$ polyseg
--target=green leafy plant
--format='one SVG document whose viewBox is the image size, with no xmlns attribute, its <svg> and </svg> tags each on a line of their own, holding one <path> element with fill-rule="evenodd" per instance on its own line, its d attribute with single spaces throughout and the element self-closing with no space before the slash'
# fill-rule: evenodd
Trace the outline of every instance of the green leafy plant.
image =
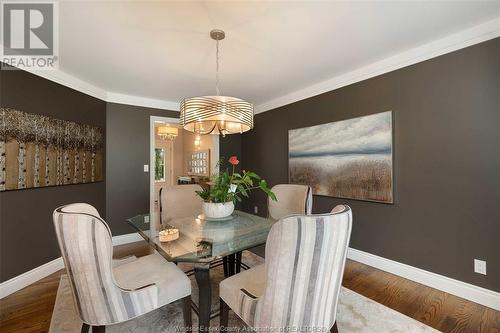
<svg viewBox="0 0 500 333">
<path fill-rule="evenodd" d="M 165 170 L 164 169 L 165 167 L 164 162 L 165 164 L 164 157 L 164 150 L 161 148 L 155 148 L 155 168 L 154 172 L 155 176 L 155 181 L 164 181 L 164 174 Z"/>
<path fill-rule="evenodd" d="M 217 203 L 223 203 L 232 201 L 234 203 L 242 201 L 242 197 L 249 197 L 250 192 L 255 189 L 260 189 L 269 196 L 272 200 L 276 201 L 276 196 L 269 188 L 266 181 L 259 176 L 255 172 L 243 171 L 242 174 L 235 172 L 235 167 L 240 163 L 236 156 L 232 156 L 228 161 L 232 166 L 232 173 L 227 169 L 220 173 L 212 176 L 209 186 L 200 191 L 195 192 L 206 202 Z M 221 161 L 219 161 L 219 168 L 221 165 Z"/>
</svg>

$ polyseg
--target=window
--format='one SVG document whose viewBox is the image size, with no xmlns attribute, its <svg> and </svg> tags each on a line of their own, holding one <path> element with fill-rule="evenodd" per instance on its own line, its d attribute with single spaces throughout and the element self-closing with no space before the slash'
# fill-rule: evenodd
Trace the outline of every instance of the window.
<svg viewBox="0 0 500 333">
<path fill-rule="evenodd" d="M 166 181 L 165 180 L 165 149 L 161 148 L 155 148 L 155 181 L 162 182 Z"/>
</svg>

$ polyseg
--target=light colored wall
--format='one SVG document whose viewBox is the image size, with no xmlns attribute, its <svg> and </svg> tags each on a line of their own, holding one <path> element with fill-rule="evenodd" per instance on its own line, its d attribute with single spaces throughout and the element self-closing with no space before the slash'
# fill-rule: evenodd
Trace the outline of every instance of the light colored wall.
<svg viewBox="0 0 500 333">
<path fill-rule="evenodd" d="M 186 131 L 181 129 L 179 131 L 179 136 L 174 140 L 173 145 L 173 154 L 174 158 L 173 169 L 173 176 L 174 184 L 178 183 L 177 182 L 177 178 L 186 174 L 184 171 L 184 147 L 183 142 L 185 135 Z"/>
<path fill-rule="evenodd" d="M 218 152 L 218 139 L 217 135 L 205 135 L 201 136 L 201 142 L 199 148 L 195 147 L 194 143 L 196 136 L 195 134 L 187 131 L 184 131 L 183 141 L 184 153 L 183 169 L 185 174 L 187 174 L 188 166 L 188 159 L 189 153 L 198 150 L 203 150 L 210 149 L 210 174 L 214 174 L 215 167 L 219 159 Z"/>
</svg>

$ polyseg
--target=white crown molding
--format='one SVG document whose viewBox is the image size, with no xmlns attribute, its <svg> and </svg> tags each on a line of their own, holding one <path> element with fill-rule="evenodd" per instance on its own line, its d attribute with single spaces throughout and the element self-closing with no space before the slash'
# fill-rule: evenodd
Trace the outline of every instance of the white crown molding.
<svg viewBox="0 0 500 333">
<path fill-rule="evenodd" d="M 106 93 L 106 101 L 110 102 L 131 105 L 153 108 L 175 111 L 179 111 L 180 103 L 176 102 L 155 99 L 142 97 L 110 92 Z"/>
<path fill-rule="evenodd" d="M 34 283 L 39 280 L 52 274 L 64 268 L 64 263 L 62 257 L 59 257 L 49 262 L 4 282 L 0 283 L 0 299 L 5 297 Z M 112 242 L 113 246 L 121 245 L 144 240 L 138 233 L 131 233 L 129 234 L 121 235 L 112 237 Z"/>
<path fill-rule="evenodd" d="M 108 92 L 103 89 L 82 80 L 76 77 L 66 73 L 58 69 L 52 70 L 36 70 L 22 69 L 31 73 L 57 83 L 78 91 L 102 100 L 108 102 L 154 108 L 175 111 L 179 111 L 179 103 L 163 100 L 154 99 L 117 93 L 112 92 Z"/>
<path fill-rule="evenodd" d="M 403 52 L 346 73 L 273 99 L 255 106 L 255 113 L 257 114 L 327 92 L 386 73 L 473 45 L 495 38 L 500 36 L 500 17 L 491 20 L 440 39 Z M 179 111 L 179 102 L 155 99 L 106 91 L 94 85 L 79 79 L 58 69 L 54 70 L 30 70 L 26 71 L 73 89 L 108 102 L 155 108 L 175 111 Z"/>
<path fill-rule="evenodd" d="M 165 100 L 161 100 L 142 97 L 110 92 L 103 89 L 64 72 L 59 69 L 47 70 L 34 70 L 26 68 L 22 68 L 20 69 L 30 73 L 51 81 L 62 85 L 91 96 L 102 100 L 106 102 L 110 102 L 131 105 L 154 108 L 175 111 L 179 111 L 179 103 Z"/>
<path fill-rule="evenodd" d="M 494 19 L 434 41 L 370 64 L 352 71 L 290 93 L 255 106 L 255 114 L 264 112 L 311 97 L 380 75 L 448 53 L 495 38 L 500 36 L 500 16 Z"/>
<path fill-rule="evenodd" d="M 473 285 L 424 270 L 365 252 L 355 249 L 349 248 L 347 256 L 350 259 L 359 262 L 422 284 L 460 297 L 500 311 L 500 293 Z"/>
<path fill-rule="evenodd" d="M 83 93 L 102 100 L 106 101 L 106 91 L 98 87 L 69 74 L 66 73 L 58 69 L 48 70 L 35 70 L 24 68 L 20 69 L 30 73 L 62 85 Z"/>
</svg>

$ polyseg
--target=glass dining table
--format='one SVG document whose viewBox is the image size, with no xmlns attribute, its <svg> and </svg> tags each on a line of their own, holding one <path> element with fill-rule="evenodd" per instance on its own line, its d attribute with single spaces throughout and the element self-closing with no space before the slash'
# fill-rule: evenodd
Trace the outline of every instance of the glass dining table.
<svg viewBox="0 0 500 333">
<path fill-rule="evenodd" d="M 211 267 L 224 265 L 224 275 L 227 277 L 239 272 L 240 267 L 247 268 L 241 261 L 241 251 L 265 244 L 269 232 L 275 220 L 265 218 L 235 210 L 230 218 L 222 220 L 206 220 L 203 215 L 196 215 L 171 219 L 163 223 L 161 227 L 159 223 L 153 223 L 154 217 L 149 214 L 141 214 L 126 220 L 139 234 L 167 260 L 175 263 L 186 262 L 193 263 L 193 269 L 199 292 L 199 305 L 192 304 L 194 311 L 198 314 L 200 331 L 209 329 L 210 318 L 216 317 L 217 313 L 212 313 L 211 304 L 212 294 L 209 271 Z M 160 241 L 160 229 L 167 230 L 171 233 Z"/>
</svg>

